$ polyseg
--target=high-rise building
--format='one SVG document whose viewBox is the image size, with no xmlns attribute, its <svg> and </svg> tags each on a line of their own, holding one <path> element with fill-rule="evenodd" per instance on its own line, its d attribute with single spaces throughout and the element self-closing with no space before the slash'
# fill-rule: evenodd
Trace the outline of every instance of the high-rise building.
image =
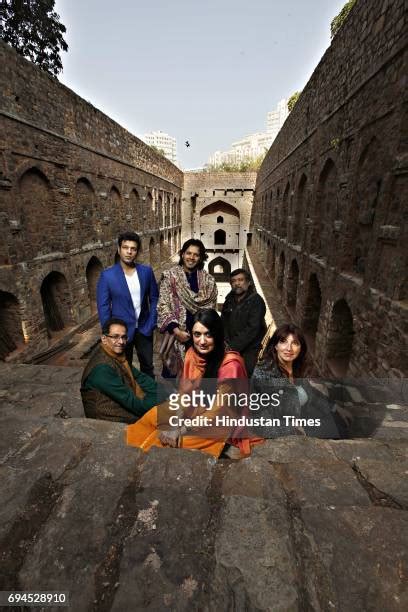
<svg viewBox="0 0 408 612">
<path fill-rule="evenodd" d="M 158 150 L 163 152 L 163 155 L 176 165 L 177 163 L 177 143 L 175 138 L 161 131 L 154 131 L 144 135 L 143 140 L 150 146 L 155 146 Z"/>
<path fill-rule="evenodd" d="M 282 99 L 278 104 L 275 110 L 268 112 L 267 117 L 267 131 L 265 132 L 250 134 L 236 142 L 232 143 L 230 151 L 217 151 L 208 158 L 208 165 L 213 166 L 217 166 L 225 163 L 234 164 L 238 164 L 246 159 L 253 159 L 266 152 L 272 144 L 288 115 L 287 103 L 287 99 Z"/>
<path fill-rule="evenodd" d="M 282 99 L 278 104 L 275 110 L 271 111 L 267 113 L 267 132 L 273 142 L 284 123 L 289 113 L 287 105 L 288 99 Z"/>
</svg>

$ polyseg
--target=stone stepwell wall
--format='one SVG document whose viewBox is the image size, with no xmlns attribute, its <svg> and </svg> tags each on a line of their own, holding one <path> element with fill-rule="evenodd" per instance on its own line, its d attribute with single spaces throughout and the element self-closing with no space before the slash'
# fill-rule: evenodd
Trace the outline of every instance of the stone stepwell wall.
<svg viewBox="0 0 408 612">
<path fill-rule="evenodd" d="M 125 425 L 83 418 L 79 390 L 80 368 L 0 364 L 0 395 L 3 399 L 0 456 L 2 471 L 2 495 L 0 533 L 0 590 L 26 591 L 68 591 L 70 610 L 104 610 L 238 611 L 375 611 L 400 612 L 408 607 L 405 570 L 408 559 L 408 441 L 392 427 L 382 439 L 326 440 L 296 436 L 270 440 L 255 448 L 249 458 L 238 462 L 213 459 L 204 453 L 178 449 L 153 449 L 148 453 L 124 444 Z"/>
<path fill-rule="evenodd" d="M 0 360 L 9 357 L 23 359 L 46 348 L 55 337 L 63 335 L 67 329 L 84 322 L 95 313 L 95 289 L 100 269 L 113 263 L 117 234 L 129 228 L 142 234 L 143 251 L 140 259 L 158 268 L 179 247 L 181 238 L 181 194 L 183 175 L 179 169 L 66 87 L 17 54 L 7 45 L 0 43 L 1 84 L 0 91 L 0 267 L 0 333 L 5 340 L 0 347 Z"/>
<path fill-rule="evenodd" d="M 407 376 L 408 370 L 408 286 L 407 282 L 408 244 L 407 206 L 408 188 L 408 137 L 407 36 L 405 4 L 403 0 L 368 1 L 359 0 L 318 65 L 268 153 L 258 174 L 251 226 L 255 238 L 254 243 L 291 319 L 304 327 L 318 366 L 324 374 L 391 377 Z"/>
</svg>

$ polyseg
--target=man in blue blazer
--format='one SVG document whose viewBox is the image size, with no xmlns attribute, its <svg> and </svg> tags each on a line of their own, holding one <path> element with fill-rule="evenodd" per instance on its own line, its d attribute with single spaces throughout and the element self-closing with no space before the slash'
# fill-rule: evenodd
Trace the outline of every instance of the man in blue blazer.
<svg viewBox="0 0 408 612">
<path fill-rule="evenodd" d="M 128 329 L 128 343 L 126 349 L 127 360 L 131 365 L 133 357 L 133 347 L 135 347 L 139 361 L 141 371 L 154 378 L 153 359 L 153 331 L 156 326 L 157 315 L 158 288 L 151 266 L 136 263 L 137 255 L 140 249 L 141 241 L 139 235 L 133 232 L 124 232 L 118 238 L 118 263 L 104 270 L 100 275 L 97 287 L 97 304 L 99 319 L 102 326 L 112 317 L 120 318 L 126 322 Z"/>
</svg>

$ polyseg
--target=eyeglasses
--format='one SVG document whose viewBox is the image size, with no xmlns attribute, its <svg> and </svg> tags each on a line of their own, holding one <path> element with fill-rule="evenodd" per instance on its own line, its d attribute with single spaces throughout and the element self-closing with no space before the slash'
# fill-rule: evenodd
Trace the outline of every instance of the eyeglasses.
<svg viewBox="0 0 408 612">
<path fill-rule="evenodd" d="M 105 334 L 106 337 L 111 338 L 114 342 L 118 342 L 120 340 L 126 342 L 127 342 L 128 338 L 128 336 L 127 335 L 123 335 L 115 334 L 113 335 Z"/>
</svg>

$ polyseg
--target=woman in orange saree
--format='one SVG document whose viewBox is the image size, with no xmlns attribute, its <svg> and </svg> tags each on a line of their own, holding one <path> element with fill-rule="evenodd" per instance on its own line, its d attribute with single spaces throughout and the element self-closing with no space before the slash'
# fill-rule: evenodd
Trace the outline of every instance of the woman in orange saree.
<svg viewBox="0 0 408 612">
<path fill-rule="evenodd" d="M 217 312 L 209 308 L 197 313 L 192 330 L 193 346 L 187 351 L 180 383 L 178 397 L 191 397 L 198 392 L 204 381 L 210 385 L 205 385 L 212 393 L 200 395 L 208 399 L 200 402 L 200 406 L 194 403 L 188 408 L 177 408 L 177 416 L 172 405 L 168 401 L 148 411 L 139 421 L 126 428 L 126 443 L 147 451 L 153 446 L 161 447 L 168 446 L 202 451 L 218 458 L 234 428 L 227 425 L 217 425 L 217 417 L 225 416 L 227 424 L 230 416 L 237 416 L 225 399 L 230 394 L 245 394 L 247 390 L 247 376 L 243 359 L 236 351 L 225 350 L 223 328 L 221 320 Z M 185 423 L 186 418 L 192 419 L 202 417 L 201 425 L 189 427 L 182 425 L 169 429 L 169 419 L 173 416 L 177 422 Z"/>
</svg>

